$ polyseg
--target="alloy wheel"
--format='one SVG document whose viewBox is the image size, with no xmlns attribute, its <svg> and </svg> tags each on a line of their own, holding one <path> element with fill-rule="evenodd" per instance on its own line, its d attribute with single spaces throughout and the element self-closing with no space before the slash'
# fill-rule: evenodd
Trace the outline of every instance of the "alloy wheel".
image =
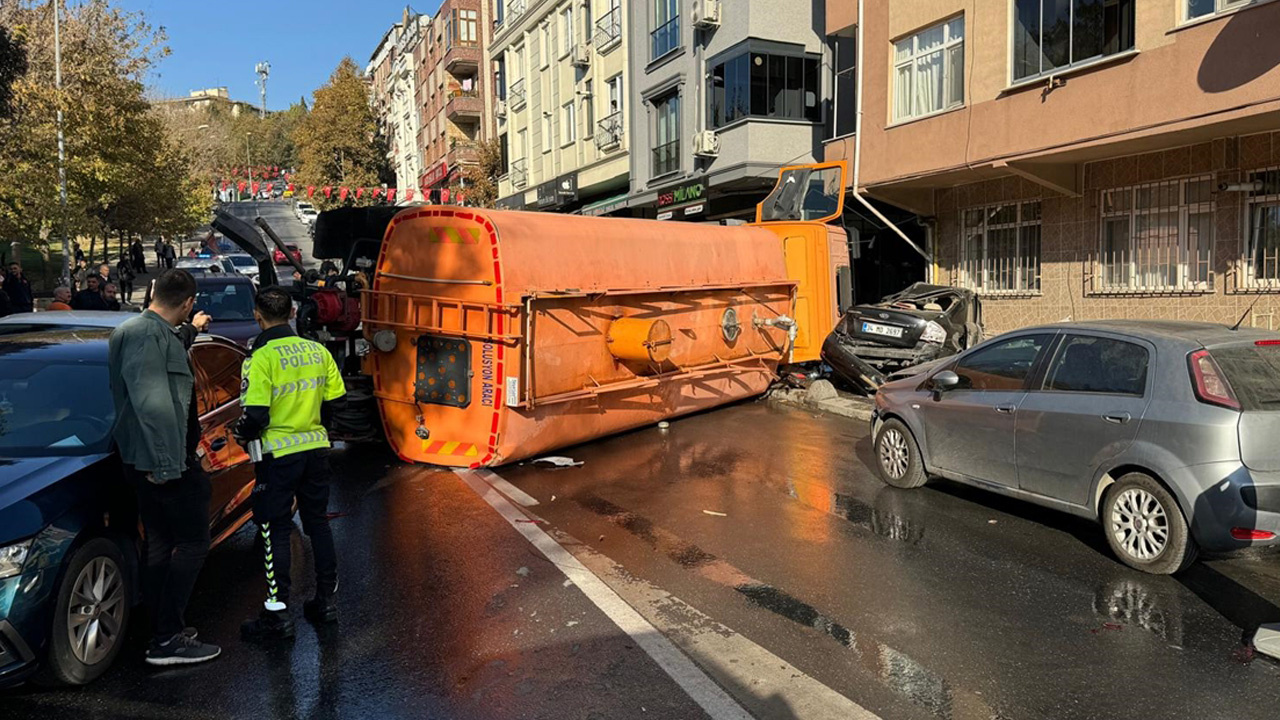
<svg viewBox="0 0 1280 720">
<path fill-rule="evenodd" d="M 126 609 L 124 579 L 119 567 L 111 558 L 100 556 L 90 561 L 75 578 L 68 607 L 67 628 L 71 649 L 77 660 L 86 665 L 94 665 L 108 656 L 121 637 Z"/>
<path fill-rule="evenodd" d="M 905 476 L 909 467 L 910 457 L 906 438 L 901 431 L 896 428 L 890 428 L 884 432 L 880 446 L 879 457 L 882 468 L 889 477 L 896 480 Z"/>
<path fill-rule="evenodd" d="M 1142 561 L 1153 560 L 1163 552 L 1169 540 L 1169 521 L 1165 509 L 1153 494 L 1142 488 L 1132 487 L 1117 495 L 1112 508 L 1112 533 L 1118 545 L 1133 558 Z"/>
</svg>

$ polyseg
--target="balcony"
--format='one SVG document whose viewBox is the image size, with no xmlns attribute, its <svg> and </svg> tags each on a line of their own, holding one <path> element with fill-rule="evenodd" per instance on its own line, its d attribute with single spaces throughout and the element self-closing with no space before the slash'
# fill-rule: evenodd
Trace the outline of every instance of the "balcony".
<svg viewBox="0 0 1280 720">
<path fill-rule="evenodd" d="M 478 148 L 477 144 L 469 140 L 458 138 L 451 138 L 449 142 L 450 149 L 446 159 L 450 168 L 477 164 L 479 161 Z"/>
<path fill-rule="evenodd" d="M 478 91 L 456 89 L 451 91 L 445 109 L 447 118 L 454 123 L 461 122 L 477 121 L 482 117 L 483 109 L 483 102 L 479 95 Z"/>
<path fill-rule="evenodd" d="M 523 107 L 526 103 L 526 94 L 525 79 L 520 79 L 512 83 L 508 92 L 508 99 L 510 110 L 517 110 Z"/>
<path fill-rule="evenodd" d="M 528 181 L 527 160 L 522 158 L 511 161 L 510 176 L 511 181 L 516 188 L 522 188 L 526 187 Z"/>
<path fill-rule="evenodd" d="M 603 152 L 611 151 L 620 147 L 623 134 L 623 121 L 622 112 L 618 111 L 604 118 L 599 122 L 594 138 L 597 149 Z"/>
<path fill-rule="evenodd" d="M 471 42 L 456 44 L 446 52 L 443 61 L 444 67 L 447 72 L 454 74 L 468 74 L 473 75 L 477 73 L 481 60 L 481 52 L 477 43 Z"/>
<path fill-rule="evenodd" d="M 675 140 L 655 147 L 652 151 L 653 159 L 652 174 L 654 178 L 677 172 L 680 168 L 680 140 Z"/>
<path fill-rule="evenodd" d="M 597 51 L 602 54 L 621 44 L 622 36 L 622 7 L 615 7 L 601 18 L 596 24 L 593 40 Z"/>
</svg>

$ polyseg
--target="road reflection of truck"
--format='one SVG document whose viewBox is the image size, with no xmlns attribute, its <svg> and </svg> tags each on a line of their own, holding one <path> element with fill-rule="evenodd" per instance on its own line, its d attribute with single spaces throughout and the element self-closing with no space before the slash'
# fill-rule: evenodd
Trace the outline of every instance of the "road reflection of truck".
<svg viewBox="0 0 1280 720">
<path fill-rule="evenodd" d="M 842 162 L 782 169 L 778 184 L 758 207 L 756 222 L 748 225 L 697 224 L 434 206 L 344 209 L 321 214 L 316 227 L 315 256 L 342 262 L 342 271 L 323 286 L 309 282 L 298 318 L 298 331 L 327 343 L 341 361 L 353 399 L 339 434 L 385 437 L 405 460 L 463 467 L 498 465 L 565 446 L 758 395 L 775 379 L 778 365 L 818 361 L 822 342 L 851 298 L 849 240 L 837 222 L 842 214 L 846 169 Z M 266 245 L 248 224 L 222 215 L 214 224 L 261 259 L 270 259 Z M 279 240 L 261 219 L 258 223 L 278 246 Z"/>
</svg>

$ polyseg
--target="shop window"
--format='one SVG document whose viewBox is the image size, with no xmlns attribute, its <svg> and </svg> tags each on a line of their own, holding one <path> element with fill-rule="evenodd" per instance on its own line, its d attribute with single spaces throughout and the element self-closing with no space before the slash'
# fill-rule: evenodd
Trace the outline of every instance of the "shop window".
<svg viewBox="0 0 1280 720">
<path fill-rule="evenodd" d="M 966 210 L 962 214 L 961 283 L 965 286 L 984 294 L 1035 294 L 1041 291 L 1041 205 L 1039 201 L 1004 204 Z"/>
<path fill-rule="evenodd" d="M 1013 80 L 1018 81 L 1052 73 L 1107 56 L 1134 49 L 1135 0 L 1016 0 L 1014 4 L 1013 39 Z"/>
<path fill-rule="evenodd" d="M 894 58 L 894 120 L 898 121 L 926 116 L 960 106 L 964 101 L 964 18 L 960 17 L 936 25 L 895 42 Z"/>
<path fill-rule="evenodd" d="M 1210 290 L 1212 286 L 1211 266 L 1214 218 L 1211 177 L 1203 176 L 1102 191 L 1100 201 L 1101 220 L 1099 261 L 1092 278 L 1092 289 L 1096 292 L 1197 292 Z"/>
</svg>

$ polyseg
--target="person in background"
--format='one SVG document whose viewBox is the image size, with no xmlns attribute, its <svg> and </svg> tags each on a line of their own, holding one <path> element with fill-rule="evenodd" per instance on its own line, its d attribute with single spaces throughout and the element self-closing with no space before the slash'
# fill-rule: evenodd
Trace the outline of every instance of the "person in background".
<svg viewBox="0 0 1280 720">
<path fill-rule="evenodd" d="M 131 298 L 134 286 L 134 282 L 136 275 L 136 257 L 132 258 L 122 255 L 117 265 L 117 276 L 119 283 L 119 290 L 126 302 L 131 302 Z M 141 247 L 139 243 L 138 251 L 141 252 Z"/>
<path fill-rule="evenodd" d="M 70 288 L 66 286 L 58 286 L 53 292 L 53 300 L 47 307 L 47 311 L 67 311 L 72 310 L 71 304 L 72 296 Z"/>
<path fill-rule="evenodd" d="M 140 517 L 146 537 L 144 593 L 153 618 L 152 639 L 144 657 L 149 665 L 166 666 L 207 662 L 220 655 L 220 647 L 200 641 L 195 632 L 186 629 L 184 613 L 210 546 L 208 512 L 211 493 L 210 479 L 195 454 L 201 437 L 195 404 L 194 376 L 188 355 L 188 343 L 209 317 L 200 313 L 192 323 L 186 323 L 195 303 L 196 282 L 185 270 L 163 272 L 155 281 L 152 302 L 146 311 L 124 322 L 112 332 L 109 342 L 109 379 L 117 417 L 113 432 L 126 475 L 136 490 Z"/>
<path fill-rule="evenodd" d="M 109 263 L 103 262 L 98 267 L 99 284 L 100 288 L 104 288 L 107 283 L 111 282 L 115 282 L 116 278 L 112 274 L 111 268 Z"/>
<path fill-rule="evenodd" d="M 12 306 L 8 294 L 4 290 L 4 283 L 5 277 L 3 273 L 0 273 L 0 317 L 4 317 L 10 315 L 12 312 Z"/>
<path fill-rule="evenodd" d="M 89 274 L 85 281 L 85 287 L 73 296 L 70 304 L 73 310 L 91 310 L 104 311 L 109 309 L 102 294 L 100 277 L 96 274 Z"/>
<path fill-rule="evenodd" d="M 146 269 L 144 249 L 141 239 L 135 239 L 130 248 L 130 260 L 132 264 L 132 268 L 135 274 L 146 274 Z M 123 288 L 127 300 L 130 291 Z"/>
<path fill-rule="evenodd" d="M 78 242 L 73 242 L 74 261 L 77 266 L 86 261 L 85 254 Z"/>
<path fill-rule="evenodd" d="M 103 299 L 107 307 L 105 308 L 109 311 L 116 312 L 120 311 L 122 306 L 118 296 L 118 289 L 116 283 L 107 283 L 103 289 Z"/>
<path fill-rule="evenodd" d="M 163 259 L 163 264 L 166 269 L 173 269 L 176 261 L 176 251 L 172 241 L 165 240 L 161 252 Z"/>
<path fill-rule="evenodd" d="M 88 262 L 84 257 L 80 257 L 77 262 L 77 268 L 73 276 L 74 290 L 81 290 L 85 289 L 87 279 L 91 272 L 88 266 Z"/>
<path fill-rule="evenodd" d="M 11 313 L 33 312 L 34 308 L 34 298 L 30 282 L 25 276 L 19 262 L 11 262 L 8 267 L 8 273 L 4 283 L 4 289 L 9 298 L 11 306 Z"/>
</svg>

